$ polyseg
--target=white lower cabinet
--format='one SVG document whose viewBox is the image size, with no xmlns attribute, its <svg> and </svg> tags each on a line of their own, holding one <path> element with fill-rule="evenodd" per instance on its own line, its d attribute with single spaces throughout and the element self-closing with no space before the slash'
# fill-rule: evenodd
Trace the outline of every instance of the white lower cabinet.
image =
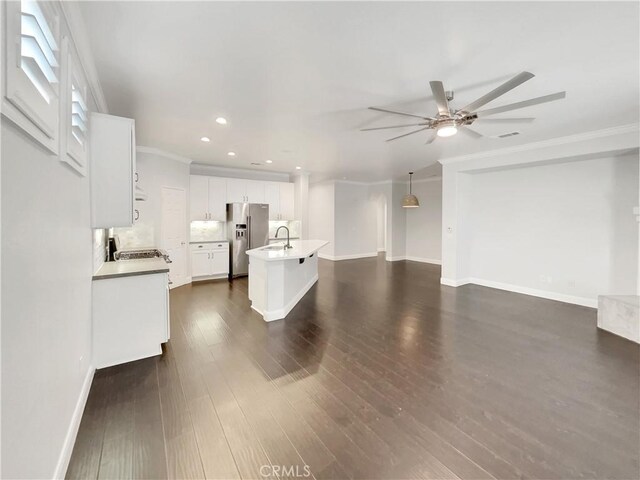
<svg viewBox="0 0 640 480">
<path fill-rule="evenodd" d="M 192 279 L 193 281 L 227 277 L 229 270 L 229 246 L 227 242 L 216 242 L 212 243 L 201 243 L 191 244 L 191 257 Z"/>
<path fill-rule="evenodd" d="M 93 363 L 96 368 L 102 368 L 162 354 L 161 345 L 169 340 L 169 294 L 167 273 L 155 273 L 151 274 L 126 276 L 94 280 L 92 284 L 93 350 Z"/>
</svg>

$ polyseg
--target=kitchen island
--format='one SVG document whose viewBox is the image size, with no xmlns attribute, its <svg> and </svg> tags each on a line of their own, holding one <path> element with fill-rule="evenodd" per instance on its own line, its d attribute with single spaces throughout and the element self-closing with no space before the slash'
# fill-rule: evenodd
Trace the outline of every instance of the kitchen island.
<svg viewBox="0 0 640 480">
<path fill-rule="evenodd" d="M 285 318 L 286 316 L 314 284 L 318 279 L 318 263 L 317 252 L 329 242 L 321 240 L 299 240 L 291 242 L 292 248 L 286 250 L 283 244 L 275 244 L 250 250 L 245 253 L 249 256 L 249 296 L 252 308 L 262 315 L 265 321 L 271 321 Z"/>
</svg>

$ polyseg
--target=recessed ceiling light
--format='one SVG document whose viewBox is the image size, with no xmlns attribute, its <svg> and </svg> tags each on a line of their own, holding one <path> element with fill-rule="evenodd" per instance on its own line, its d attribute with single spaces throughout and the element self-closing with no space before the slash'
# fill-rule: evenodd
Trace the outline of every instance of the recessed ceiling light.
<svg viewBox="0 0 640 480">
<path fill-rule="evenodd" d="M 264 161 L 268 164 L 270 164 L 274 162 L 271 160 L 268 160 Z"/>
<path fill-rule="evenodd" d="M 204 142 L 210 142 L 210 138 L 208 137 L 201 137 L 201 141 Z"/>
<path fill-rule="evenodd" d="M 296 170 L 300 170 L 303 168 L 300 166 L 296 166 L 296 168 L 295 166 Z"/>
<path fill-rule="evenodd" d="M 229 151 L 228 154 L 228 156 L 236 156 L 236 153 L 232 151 Z"/>
<path fill-rule="evenodd" d="M 223 125 L 225 125 L 227 124 L 227 120 L 223 117 L 219 117 L 215 119 L 216 123 Z"/>
</svg>

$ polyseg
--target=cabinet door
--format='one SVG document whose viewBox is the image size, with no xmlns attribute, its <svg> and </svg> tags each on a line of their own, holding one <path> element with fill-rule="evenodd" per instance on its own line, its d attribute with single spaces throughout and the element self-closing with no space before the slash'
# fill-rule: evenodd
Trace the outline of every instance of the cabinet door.
<svg viewBox="0 0 640 480">
<path fill-rule="evenodd" d="M 229 254 L 228 250 L 221 250 L 212 252 L 212 258 L 213 256 L 212 265 L 212 274 L 216 275 L 221 274 L 225 274 L 229 272 Z"/>
<path fill-rule="evenodd" d="M 279 183 L 273 182 L 267 182 L 265 185 L 265 201 L 269 206 L 269 220 L 280 220 L 280 187 Z"/>
<path fill-rule="evenodd" d="M 246 180 L 246 191 L 247 201 L 250 203 L 265 203 L 265 182 L 261 181 L 250 180 Z"/>
<path fill-rule="evenodd" d="M 208 220 L 209 204 L 208 196 L 209 196 L 208 178 L 204 176 L 198 176 L 192 175 L 190 178 L 190 221 Z"/>
<path fill-rule="evenodd" d="M 134 183 L 135 161 L 135 133 L 133 120 L 104 114 L 92 113 L 90 122 L 92 126 L 90 142 L 92 223 L 93 228 L 129 227 L 133 225 L 134 219 Z"/>
<path fill-rule="evenodd" d="M 228 178 L 226 181 L 227 188 L 226 186 L 226 203 L 246 202 L 246 180 L 242 179 L 238 179 Z"/>
<path fill-rule="evenodd" d="M 208 177 L 208 204 L 209 220 L 226 221 L 227 184 L 226 179 L 215 177 Z"/>
<path fill-rule="evenodd" d="M 295 204 L 294 197 L 294 183 L 281 183 L 279 187 L 280 195 L 280 207 L 279 211 L 281 220 L 294 220 L 295 215 L 294 204 Z"/>
<path fill-rule="evenodd" d="M 204 251 L 191 252 L 192 264 L 192 277 L 195 277 L 212 275 L 212 253 L 209 249 Z"/>
</svg>

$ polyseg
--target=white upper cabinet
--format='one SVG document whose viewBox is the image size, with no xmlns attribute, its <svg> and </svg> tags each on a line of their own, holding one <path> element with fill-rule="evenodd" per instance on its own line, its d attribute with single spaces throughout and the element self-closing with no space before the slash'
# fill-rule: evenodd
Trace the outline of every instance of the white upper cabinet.
<svg viewBox="0 0 640 480">
<path fill-rule="evenodd" d="M 250 180 L 246 180 L 246 195 L 248 203 L 265 203 L 265 182 L 261 181 Z"/>
<path fill-rule="evenodd" d="M 269 220 L 294 220 L 294 187 L 293 183 L 277 182 L 268 182 L 244 179 L 213 177 L 193 174 L 190 178 L 190 221 L 202 221 L 211 220 L 226 221 L 226 203 L 269 203 Z"/>
<path fill-rule="evenodd" d="M 280 208 L 280 187 L 278 183 L 274 182 L 268 182 L 265 186 L 265 201 L 269 206 L 269 220 L 279 220 Z"/>
<path fill-rule="evenodd" d="M 92 113 L 90 120 L 92 126 L 91 139 L 91 178 L 92 228 L 128 227 L 134 223 L 134 173 L 136 168 L 135 163 L 135 137 L 134 120 L 125 118 L 96 113 Z"/>
<path fill-rule="evenodd" d="M 226 209 L 227 183 L 224 178 L 202 176 L 193 174 L 190 178 L 190 221 L 205 221 L 209 220 L 222 221 L 226 221 Z"/>
<path fill-rule="evenodd" d="M 226 179 L 227 187 L 227 192 L 226 199 L 227 203 L 238 203 L 247 202 L 246 189 L 246 184 L 247 180 L 241 179 L 229 178 Z"/>
<path fill-rule="evenodd" d="M 226 221 L 226 211 L 227 183 L 225 178 L 209 177 L 208 186 L 208 204 L 209 220 Z"/>
<path fill-rule="evenodd" d="M 59 6 L 53 2 L 40 2 L 32 0 L 2 2 L 1 8 L 5 8 L 5 36 L 3 43 L 5 53 L 3 69 L 6 73 L 4 85 L 2 113 L 7 116 L 52 153 L 57 154 L 59 149 L 59 115 L 61 43 Z"/>
<path fill-rule="evenodd" d="M 228 178 L 226 179 L 227 187 L 227 203 L 265 203 L 265 182 L 245 179 Z"/>
<path fill-rule="evenodd" d="M 203 221 L 208 220 L 209 208 L 209 178 L 205 176 L 191 175 L 190 178 L 190 221 Z"/>
<path fill-rule="evenodd" d="M 292 183 L 276 182 L 265 182 L 265 203 L 269 203 L 269 214 L 270 220 L 294 220 L 294 186 Z"/>
</svg>

